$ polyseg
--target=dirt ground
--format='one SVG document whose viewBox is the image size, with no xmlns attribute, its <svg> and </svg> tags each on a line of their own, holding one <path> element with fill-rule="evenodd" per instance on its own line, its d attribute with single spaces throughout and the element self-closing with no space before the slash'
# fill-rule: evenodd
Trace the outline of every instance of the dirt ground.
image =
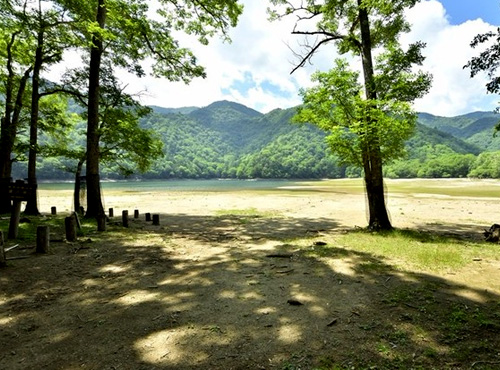
<svg viewBox="0 0 500 370">
<path fill-rule="evenodd" d="M 0 369 L 208 369 L 417 368 L 500 368 L 500 262 L 496 260 L 471 261 L 471 265 L 461 271 L 436 274 L 402 271 L 376 256 L 344 250 L 340 245 L 323 253 L 312 253 L 324 243 L 335 246 L 337 236 L 366 224 L 364 195 L 297 191 L 280 192 L 184 193 L 105 193 L 106 209 L 113 208 L 115 217 L 110 220 L 105 233 L 89 232 L 73 243 L 65 242 L 62 230 L 51 230 L 50 254 L 34 255 L 29 242 L 7 241 L 7 248 L 15 242 L 23 245 L 7 256 L 29 257 L 9 260 L 8 267 L 0 270 Z M 470 243 L 481 239 L 481 230 L 498 221 L 498 199 L 453 197 L 420 194 L 411 196 L 390 196 L 388 206 L 394 227 L 455 235 Z M 71 193 L 61 191 L 40 193 L 40 210 L 48 216 L 51 206 L 57 206 L 59 213 L 70 212 Z M 155 226 L 143 219 L 146 212 L 160 214 L 160 226 Z M 124 229 L 120 224 L 122 210 L 130 210 L 130 228 Z M 141 213 L 138 219 L 132 218 L 135 208 Z"/>
</svg>

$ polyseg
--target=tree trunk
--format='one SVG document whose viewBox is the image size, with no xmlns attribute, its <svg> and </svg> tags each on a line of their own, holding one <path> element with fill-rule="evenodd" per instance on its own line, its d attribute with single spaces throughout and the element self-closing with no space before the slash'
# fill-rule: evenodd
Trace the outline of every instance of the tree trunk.
<svg viewBox="0 0 500 370">
<path fill-rule="evenodd" d="M 17 33 L 13 33 L 7 47 L 7 66 L 8 74 L 5 83 L 5 100 L 4 115 L 1 120 L 0 141 L 0 175 L 1 193 L 4 195 L 8 195 L 8 185 L 11 181 L 11 155 L 15 139 L 16 131 L 12 124 L 12 119 L 14 87 L 14 79 L 15 75 L 12 65 L 13 60 L 12 49 Z M 11 201 L 9 196 L 2 196 L 0 199 L 0 214 L 7 213 L 11 211 Z"/>
<path fill-rule="evenodd" d="M 87 183 L 87 210 L 86 217 L 91 218 L 96 218 L 104 212 L 101 196 L 99 166 L 100 155 L 99 146 L 99 97 L 100 73 L 101 61 L 103 50 L 103 42 L 100 35 L 94 33 L 90 55 L 88 107 L 87 142 L 87 171 L 86 175 Z M 106 13 L 105 0 L 99 0 L 97 9 L 96 20 L 100 27 L 104 28 L 106 17 Z"/>
<path fill-rule="evenodd" d="M 369 212 L 369 221 L 368 228 L 372 230 L 391 230 L 392 226 L 386 209 L 382 165 L 382 160 L 378 135 L 376 131 L 376 127 L 370 127 L 366 140 L 365 148 L 363 151 L 363 160 L 365 176 L 365 181 Z M 361 36 L 361 46 L 360 50 L 362 59 L 364 78 L 364 82 L 367 100 L 377 100 L 377 95 L 374 83 L 374 73 L 372 53 L 372 48 L 369 19 L 367 10 L 362 4 L 363 0 L 358 0 L 359 16 Z M 367 124 L 371 126 L 376 126 L 377 122 L 372 120 L 368 114 L 366 119 L 368 120 Z"/>
<path fill-rule="evenodd" d="M 36 189 L 29 195 L 24 213 L 28 215 L 39 215 L 37 191 L 37 185 L 36 166 L 38 146 L 37 142 L 38 134 L 39 103 L 40 97 L 39 91 L 40 77 L 40 73 L 43 62 L 43 52 L 44 34 L 42 29 L 38 33 L 38 41 L 35 56 L 35 61 L 33 69 L 32 82 L 32 96 L 30 122 L 30 140 L 28 164 L 28 184 L 32 185 Z"/>
<path fill-rule="evenodd" d="M 12 61 L 8 62 L 9 73 L 6 85 L 7 90 L 4 116 L 1 121 L 0 156 L 0 189 L 4 196 L 0 197 L 0 214 L 10 212 L 11 208 L 11 201 L 8 195 L 8 188 L 5 187 L 11 182 L 12 159 L 12 154 L 17 134 L 17 129 L 19 122 L 20 115 L 23 104 L 23 99 L 27 81 L 31 72 L 31 67 L 26 70 L 20 80 L 15 103 L 12 101 L 14 94 L 14 72 L 11 65 Z"/>
<path fill-rule="evenodd" d="M 80 202 L 81 180 L 81 174 L 84 161 L 84 159 L 80 160 L 79 160 L 75 174 L 75 182 L 73 199 L 74 201 L 74 211 L 78 213 L 80 212 L 81 205 Z"/>
</svg>

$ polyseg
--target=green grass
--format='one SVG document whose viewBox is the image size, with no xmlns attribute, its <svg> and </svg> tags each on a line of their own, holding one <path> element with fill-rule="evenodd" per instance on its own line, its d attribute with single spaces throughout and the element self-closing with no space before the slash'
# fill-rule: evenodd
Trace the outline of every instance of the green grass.
<svg viewBox="0 0 500 370">
<path fill-rule="evenodd" d="M 275 212 L 267 211 L 260 211 L 252 207 L 253 208 L 241 209 L 223 209 L 216 211 L 216 215 L 220 217 L 227 216 L 245 217 L 250 218 L 268 218 L 279 217 L 279 213 Z"/>
<path fill-rule="evenodd" d="M 16 240 L 28 242 L 35 242 L 36 240 L 37 230 L 38 226 L 49 226 L 49 231 L 52 237 L 57 236 L 65 237 L 65 216 L 57 215 L 59 216 L 27 216 L 21 215 L 21 219 L 26 219 L 30 221 L 26 222 L 20 222 L 18 230 L 18 236 Z M 81 225 L 81 229 L 77 230 L 77 234 L 79 237 L 83 237 L 87 235 L 92 231 L 97 230 L 96 220 L 92 219 L 84 219 L 80 218 Z M 0 220 L 0 229 L 4 234 L 4 239 L 7 239 L 9 228 L 10 218 L 8 215 L 4 215 Z"/>
<path fill-rule="evenodd" d="M 425 233 L 407 230 L 396 230 L 388 233 L 371 233 L 363 231 L 349 233 L 335 237 L 334 241 L 323 247 L 316 247 L 307 253 L 322 256 L 342 256 L 347 251 L 365 253 L 389 261 L 398 268 L 405 270 L 411 270 L 440 271 L 460 269 L 476 258 L 500 260 L 500 250 L 497 245 L 486 243 L 475 243 L 437 235 L 432 233 Z M 362 268 L 376 270 L 382 267 L 371 264 Z"/>
</svg>

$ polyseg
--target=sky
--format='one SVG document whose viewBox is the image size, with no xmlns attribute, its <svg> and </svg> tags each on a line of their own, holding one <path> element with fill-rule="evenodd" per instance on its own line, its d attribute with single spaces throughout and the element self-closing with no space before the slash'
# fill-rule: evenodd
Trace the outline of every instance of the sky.
<svg viewBox="0 0 500 370">
<path fill-rule="evenodd" d="M 207 79 L 195 79 L 188 85 L 150 77 L 142 78 L 121 74 L 122 81 L 127 84 L 127 91 L 131 93 L 141 92 L 141 103 L 165 107 L 206 106 L 215 101 L 228 100 L 240 103 L 264 113 L 277 108 L 288 108 L 301 104 L 300 89 L 312 86 L 310 77 L 317 70 L 328 71 L 337 55 L 333 44 L 325 45 L 314 57 L 311 64 L 290 74 L 295 64 L 293 50 L 299 50 L 302 39 L 290 34 L 295 20 L 291 17 L 282 21 L 269 22 L 266 10 L 269 5 L 269 0 L 239 0 L 246 6 L 237 27 L 229 31 L 232 43 L 225 43 L 215 37 L 208 46 L 203 46 L 189 38 L 181 39 L 182 45 L 192 48 L 200 64 L 206 67 Z M 424 54 L 426 59 L 421 69 L 433 74 L 433 85 L 429 93 L 414 104 L 415 110 L 441 116 L 454 116 L 475 111 L 493 111 L 500 100 L 499 96 L 487 94 L 485 86 L 487 79 L 484 74 L 471 79 L 469 71 L 462 68 L 472 57 L 478 55 L 479 51 L 469 46 L 475 35 L 496 29 L 500 24 L 500 0 L 422 0 L 413 8 L 407 11 L 407 20 L 412 24 L 412 31 L 401 39 L 404 44 L 421 40 L 427 44 Z"/>
</svg>

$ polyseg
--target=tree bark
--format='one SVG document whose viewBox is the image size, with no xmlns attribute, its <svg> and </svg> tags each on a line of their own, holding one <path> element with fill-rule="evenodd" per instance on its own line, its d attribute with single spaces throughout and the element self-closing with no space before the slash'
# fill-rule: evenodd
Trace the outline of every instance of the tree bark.
<svg viewBox="0 0 500 370">
<path fill-rule="evenodd" d="M 38 146 L 37 140 L 38 136 L 39 103 L 40 99 L 39 89 L 40 81 L 40 73 L 43 63 L 43 54 L 44 34 L 42 29 L 38 33 L 37 47 L 35 54 L 35 61 L 33 69 L 32 82 L 32 95 L 30 121 L 30 140 L 28 164 L 28 184 L 33 185 L 35 190 L 29 195 L 24 213 L 28 215 L 40 215 L 38 208 L 37 185 L 36 166 Z"/>
<path fill-rule="evenodd" d="M 100 83 L 100 70 L 103 51 L 103 42 L 100 35 L 94 34 L 90 54 L 89 77 L 88 111 L 87 134 L 87 170 L 86 174 L 87 184 L 87 210 L 86 217 L 91 218 L 96 218 L 104 212 L 101 196 L 100 183 L 99 162 L 100 158 L 99 143 L 100 136 L 99 131 L 99 99 L 100 93 L 99 89 Z M 96 20 L 100 27 L 104 29 L 106 18 L 106 11 L 105 0 L 99 0 L 96 15 Z"/>
<path fill-rule="evenodd" d="M 379 138 L 376 132 L 376 127 L 370 127 L 363 152 L 363 164 L 365 175 L 365 183 L 368 202 L 369 214 L 369 219 L 368 228 L 372 230 L 391 230 L 392 226 L 386 209 L 382 165 L 382 161 Z M 367 100 L 377 100 L 377 95 L 374 83 L 374 74 L 370 28 L 369 18 L 367 10 L 362 4 L 362 0 L 358 0 L 359 16 L 361 36 L 361 53 L 364 77 L 364 82 Z M 366 119 L 368 120 L 368 125 L 373 126 L 377 124 L 368 115 Z"/>
<path fill-rule="evenodd" d="M 81 159 L 83 160 L 79 160 L 75 174 L 75 181 L 73 199 L 74 207 L 74 211 L 78 213 L 80 213 L 81 206 L 80 202 L 81 180 L 81 175 L 83 164 L 85 160 L 86 159 Z"/>
</svg>

